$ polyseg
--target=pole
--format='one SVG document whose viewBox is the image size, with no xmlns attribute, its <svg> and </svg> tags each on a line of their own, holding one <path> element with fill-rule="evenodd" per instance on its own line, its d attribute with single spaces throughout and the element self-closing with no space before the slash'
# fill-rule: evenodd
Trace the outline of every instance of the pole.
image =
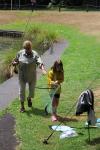
<svg viewBox="0 0 100 150">
<path fill-rule="evenodd" d="M 11 1 L 11 11 L 12 9 L 12 0 Z"/>
<path fill-rule="evenodd" d="M 20 0 L 19 1 L 19 10 L 20 8 Z"/>
<path fill-rule="evenodd" d="M 86 8 L 87 13 L 89 9 L 88 3 L 87 1 Z"/>
<path fill-rule="evenodd" d="M 88 124 L 88 140 L 90 144 L 90 130 L 89 126 L 91 121 L 89 119 Z"/>
</svg>

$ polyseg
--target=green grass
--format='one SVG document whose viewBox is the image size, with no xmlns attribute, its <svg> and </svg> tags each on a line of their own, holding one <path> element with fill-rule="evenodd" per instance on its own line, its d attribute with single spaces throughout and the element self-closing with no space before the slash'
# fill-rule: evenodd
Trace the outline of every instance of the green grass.
<svg viewBox="0 0 100 150">
<path fill-rule="evenodd" d="M 64 37 L 68 43 L 69 47 L 65 49 L 64 53 L 61 57 L 62 60 L 64 65 L 65 79 L 65 80 L 62 86 L 62 92 L 60 104 L 58 109 L 58 113 L 62 116 L 65 117 L 67 113 L 71 108 L 74 103 L 76 102 L 77 98 L 84 89 L 85 89 L 91 84 L 90 88 L 95 89 L 100 86 L 99 70 L 100 66 L 100 44 L 96 41 L 95 37 L 93 37 L 87 36 L 81 33 L 76 29 L 73 28 L 60 25 L 45 24 L 35 23 L 37 24 L 32 24 L 32 26 L 38 26 L 42 29 L 49 30 L 49 32 L 53 32 L 54 31 L 61 36 L 62 40 Z M 91 128 L 90 130 L 91 134 L 91 144 L 88 143 L 88 130 L 84 128 L 84 125 L 87 118 L 87 116 L 85 116 L 83 120 L 79 121 L 74 121 L 74 119 L 72 116 L 72 121 L 68 122 L 66 122 L 66 125 L 70 126 L 75 128 L 78 133 L 80 133 L 77 137 L 71 138 L 59 139 L 60 132 L 55 132 L 49 141 L 49 145 L 45 145 L 42 143 L 43 139 L 48 137 L 48 135 L 50 135 L 52 131 L 49 129 L 49 125 L 53 124 L 50 119 L 50 116 L 45 116 L 44 112 L 44 108 L 46 100 L 48 101 L 49 97 L 44 96 L 47 92 L 48 91 L 36 90 L 35 98 L 33 104 L 33 110 L 29 109 L 25 103 L 26 111 L 27 109 L 26 113 L 20 114 L 19 111 L 20 104 L 17 98 L 9 107 L 7 111 L 14 115 L 16 119 L 16 133 L 21 143 L 20 147 L 17 149 L 24 150 L 62 150 L 91 150 L 100 150 L 100 136 L 100 127 L 99 129 L 95 128 Z M 47 80 L 46 77 L 40 77 L 42 78 L 38 81 L 37 85 L 46 85 Z M 13 26 L 14 25 L 9 25 L 10 28 L 22 29 L 23 25 L 24 24 L 16 24 Z M 75 108 L 73 108 L 68 116 L 71 117 L 75 111 Z M 95 114 L 99 117 L 100 116 L 100 112 Z M 57 123 L 53 123 L 55 124 L 59 124 L 58 121 Z"/>
</svg>

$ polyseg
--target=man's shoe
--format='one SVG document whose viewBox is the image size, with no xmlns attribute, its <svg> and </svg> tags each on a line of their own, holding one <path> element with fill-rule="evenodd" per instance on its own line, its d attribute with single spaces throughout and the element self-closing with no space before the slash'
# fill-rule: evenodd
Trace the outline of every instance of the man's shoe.
<svg viewBox="0 0 100 150">
<path fill-rule="evenodd" d="M 32 103 L 31 98 L 27 98 L 28 103 L 28 107 L 32 107 Z"/>
<path fill-rule="evenodd" d="M 21 113 L 25 112 L 25 108 L 23 107 L 21 107 L 20 110 Z"/>
</svg>

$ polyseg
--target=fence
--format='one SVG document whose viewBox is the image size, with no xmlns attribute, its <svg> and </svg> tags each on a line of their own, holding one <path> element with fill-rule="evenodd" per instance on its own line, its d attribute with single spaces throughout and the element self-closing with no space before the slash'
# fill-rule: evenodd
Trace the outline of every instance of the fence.
<svg viewBox="0 0 100 150">
<path fill-rule="evenodd" d="M 39 4 L 36 5 L 35 9 L 38 10 L 42 10 L 40 9 L 47 10 L 54 10 L 58 8 L 58 10 L 62 10 L 60 9 L 63 8 L 66 10 L 70 10 L 68 9 L 72 10 L 71 9 L 77 10 L 81 9 L 79 10 L 100 10 L 100 1 L 98 4 L 98 2 L 93 0 L 85 1 L 83 1 L 85 2 L 79 5 L 75 5 L 72 3 L 66 3 L 70 1 L 67 0 L 65 3 L 64 0 L 61 1 L 59 2 L 61 3 L 55 4 L 50 3 L 46 5 L 42 4 L 41 5 Z M 18 3 L 10 4 L 12 3 L 0 3 L 0 10 L 31 10 L 32 8 L 32 7 L 31 3 L 23 4 L 23 5 L 20 3 L 16 4 Z"/>
</svg>

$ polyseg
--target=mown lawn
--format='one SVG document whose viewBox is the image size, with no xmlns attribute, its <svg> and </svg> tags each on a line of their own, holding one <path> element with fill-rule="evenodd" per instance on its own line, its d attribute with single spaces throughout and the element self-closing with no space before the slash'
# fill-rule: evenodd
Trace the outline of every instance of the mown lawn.
<svg viewBox="0 0 100 150">
<path fill-rule="evenodd" d="M 66 121 L 65 124 L 76 129 L 78 135 L 77 137 L 61 139 L 59 138 L 60 132 L 55 132 L 49 141 L 49 145 L 44 145 L 43 142 L 44 138 L 46 138 L 53 132 L 49 129 L 49 125 L 56 125 L 60 122 L 52 123 L 50 119 L 50 115 L 46 116 L 44 112 L 44 107 L 47 100 L 49 102 L 48 91 L 44 90 L 45 91 L 36 89 L 35 98 L 33 102 L 33 109 L 29 109 L 26 103 L 26 113 L 19 113 L 19 103 L 18 98 L 12 103 L 6 111 L 11 113 L 16 119 L 16 134 L 21 143 L 17 150 L 52 150 L 80 150 L 100 150 L 100 128 L 90 128 L 91 138 L 91 143 L 88 143 L 88 130 L 84 126 L 87 116 L 85 113 L 83 117 L 75 117 L 74 115 L 75 111 L 75 107 L 72 107 L 75 103 L 77 99 L 81 92 L 89 87 L 94 90 L 100 86 L 99 70 L 100 66 L 100 44 L 96 41 L 95 37 L 87 36 L 80 32 L 76 29 L 66 26 L 58 25 L 37 23 L 35 25 L 48 30 L 51 31 L 55 30 L 60 36 L 68 41 L 69 47 L 65 49 L 64 53 L 61 57 L 64 65 L 65 80 L 62 86 L 62 92 L 60 104 L 58 110 L 58 114 L 62 116 L 62 117 L 66 117 L 70 118 L 70 121 Z M 47 84 L 47 80 L 46 77 L 41 77 L 37 84 L 39 86 L 43 86 Z M 10 28 L 15 29 L 15 27 L 22 29 L 23 24 L 19 23 L 10 25 Z M 100 118 L 100 113 L 96 112 L 96 116 Z M 100 101 L 100 99 L 95 99 L 96 101 Z M 72 111 L 67 115 L 66 115 L 70 110 Z M 31 24 L 32 26 L 35 24 Z"/>
</svg>

